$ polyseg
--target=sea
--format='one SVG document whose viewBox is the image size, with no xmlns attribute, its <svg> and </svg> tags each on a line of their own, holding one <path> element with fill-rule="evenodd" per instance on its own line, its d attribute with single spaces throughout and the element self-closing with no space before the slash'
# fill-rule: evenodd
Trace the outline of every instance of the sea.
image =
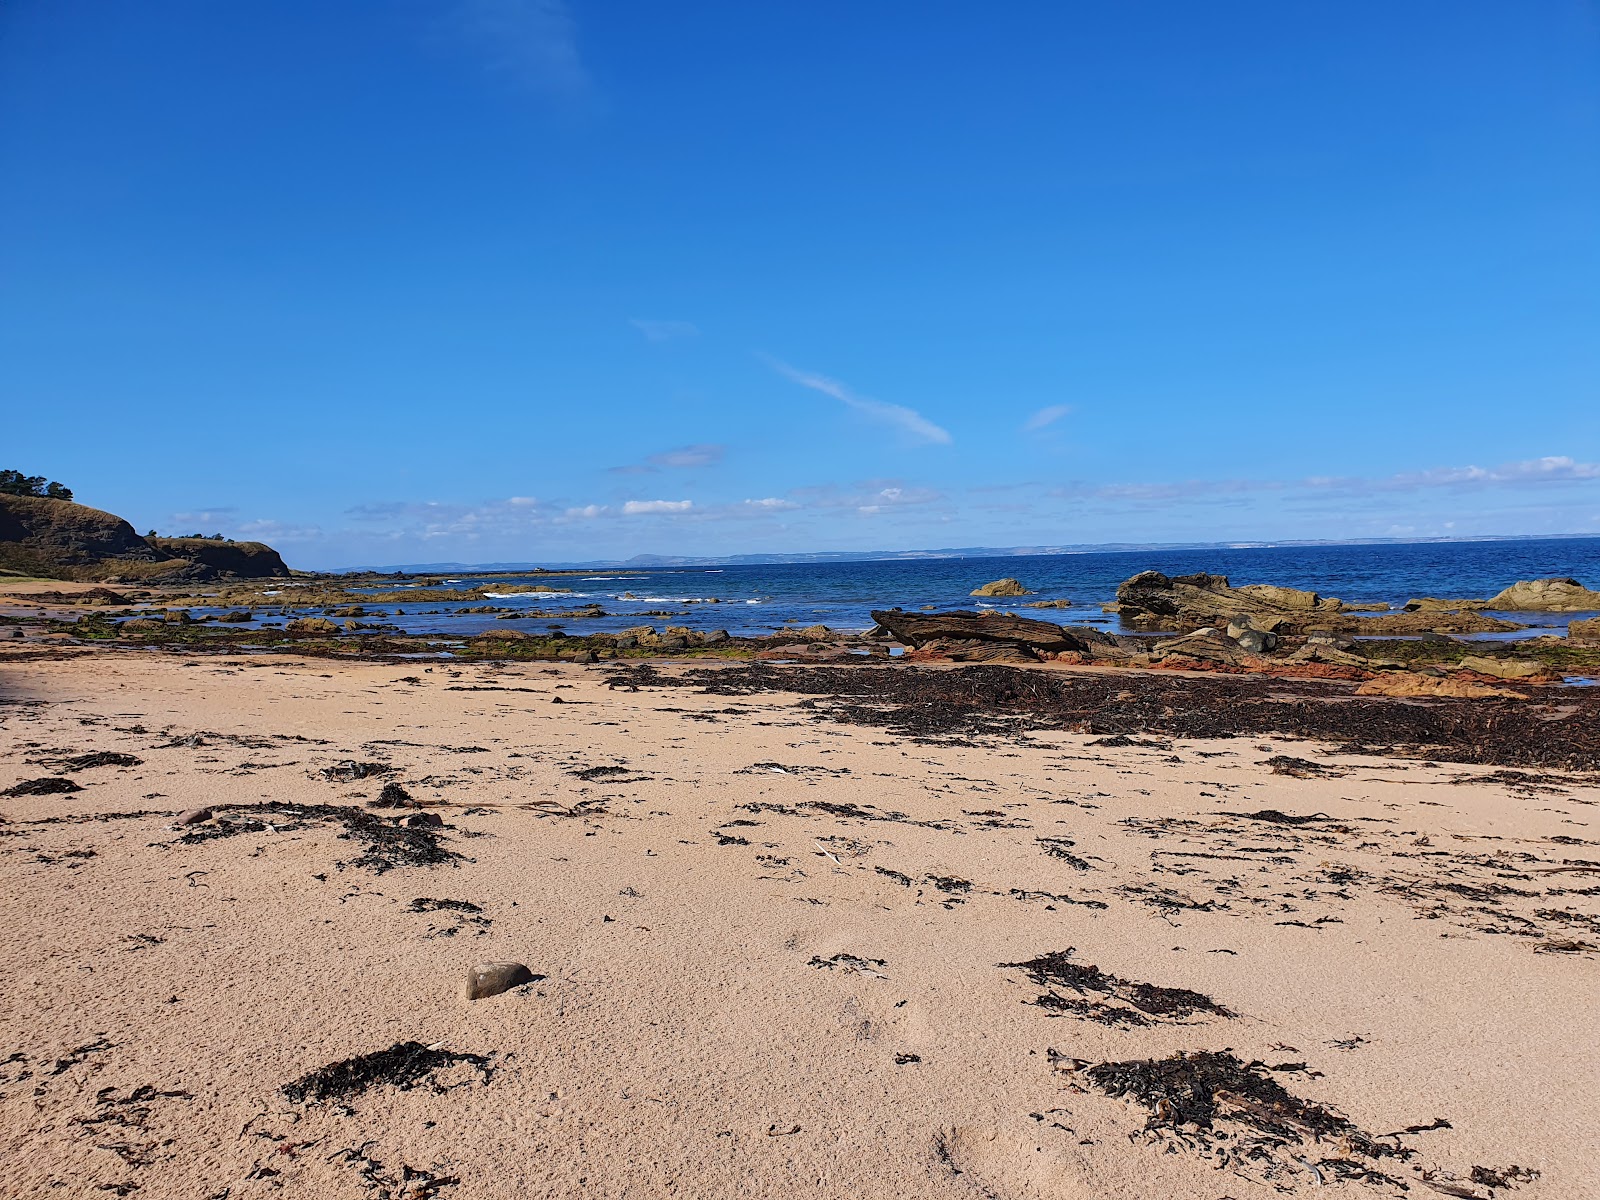
<svg viewBox="0 0 1600 1200">
<path fill-rule="evenodd" d="M 871 629 L 874 608 L 996 609 L 1068 624 L 1089 624 L 1116 631 L 1120 620 L 1101 611 L 1123 580 L 1150 568 L 1173 576 L 1203 571 L 1226 575 L 1234 585 L 1265 583 L 1308 589 L 1353 603 L 1388 603 L 1397 609 L 1412 597 L 1483 598 L 1519 580 L 1558 576 L 1600 588 L 1600 538 L 1556 539 L 1113 551 L 1044 555 L 646 568 L 558 576 L 517 574 L 445 576 L 460 586 L 485 588 L 487 599 L 459 602 L 374 603 L 374 618 L 406 632 L 466 636 L 503 625 L 496 614 L 464 614 L 459 609 L 486 604 L 556 615 L 516 621 L 511 627 L 541 634 L 558 628 L 570 634 L 609 632 L 642 625 L 672 625 L 749 637 L 818 624 L 846 632 Z M 1570 618 L 1595 614 L 1510 613 L 1532 629 L 1487 637 L 1512 638 L 1562 631 Z M 970 591 L 1002 576 L 1016 578 L 1035 595 L 1011 599 L 977 599 Z M 570 588 L 570 593 L 496 593 L 496 585 L 539 584 Z M 1070 609 L 1028 609 L 1028 601 L 1069 598 Z M 605 617 L 568 617 L 568 611 L 599 604 Z M 284 589 L 285 615 L 310 615 L 318 610 L 292 608 L 292 589 Z M 393 591 L 396 585 L 387 582 L 371 590 Z"/>
</svg>

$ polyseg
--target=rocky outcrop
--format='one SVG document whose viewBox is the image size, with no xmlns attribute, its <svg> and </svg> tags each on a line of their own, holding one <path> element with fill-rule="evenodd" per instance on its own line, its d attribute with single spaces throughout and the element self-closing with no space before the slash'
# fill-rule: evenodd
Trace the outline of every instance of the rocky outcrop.
<svg viewBox="0 0 1600 1200">
<path fill-rule="evenodd" d="M 1007 577 L 990 582 L 972 590 L 969 594 L 974 597 L 1015 597 L 1033 594 L 1030 590 L 1024 587 L 1017 579 Z"/>
<path fill-rule="evenodd" d="M 1187 632 L 1206 627 L 1222 627 L 1243 620 L 1260 633 L 1295 634 L 1334 630 L 1377 636 L 1412 636 L 1428 632 L 1449 633 L 1511 632 L 1527 626 L 1471 611 L 1434 611 L 1430 609 L 1359 617 L 1369 606 L 1345 606 L 1342 601 L 1305 590 L 1264 585 L 1232 586 L 1226 576 L 1205 574 L 1171 577 L 1149 570 L 1126 581 L 1118 588 L 1116 609 L 1125 621 L 1143 629 Z"/>
<path fill-rule="evenodd" d="M 1174 577 L 1148 570 L 1125 581 L 1117 591 L 1118 610 L 1125 621 L 1145 628 L 1189 631 L 1210 626 L 1223 627 L 1233 618 L 1248 617 L 1256 630 L 1275 633 L 1298 632 L 1315 624 L 1315 619 L 1344 611 L 1340 600 L 1322 597 L 1315 592 L 1269 585 L 1232 586 L 1227 576 L 1203 573 Z"/>
<path fill-rule="evenodd" d="M 1088 651 L 1088 642 L 1053 623 L 994 612 L 980 613 L 968 611 L 937 613 L 915 613 L 894 609 L 873 611 L 871 615 L 881 628 L 898 641 L 920 649 L 937 642 L 949 650 L 952 644 L 969 643 L 1008 646 L 1021 653 L 1023 658 L 1036 659 L 1040 653 L 1051 654 L 1067 651 Z"/>
<path fill-rule="evenodd" d="M 1578 645 L 1600 645 L 1600 617 L 1583 620 L 1576 620 L 1569 622 L 1567 636 L 1569 641 Z"/>
<path fill-rule="evenodd" d="M 1060 598 L 1061 599 L 1044 600 L 1027 602 L 1023 607 L 1043 609 L 1063 609 L 1073 607 L 1073 603 L 1070 599 Z"/>
<path fill-rule="evenodd" d="M 238 543 L 196 538 L 144 538 L 126 521 L 110 513 L 60 499 L 0 494 L 0 568 L 51 578 L 90 581 L 208 582 L 220 579 L 286 577 L 290 573 L 275 550 L 258 542 Z"/>
<path fill-rule="evenodd" d="M 168 557 L 185 560 L 206 568 L 210 579 L 287 577 L 290 573 L 277 551 L 260 542 L 233 542 L 199 538 L 179 538 L 153 537 L 145 540 L 154 548 Z"/>
<path fill-rule="evenodd" d="M 53 578 L 93 578 L 95 570 L 108 562 L 121 561 L 156 564 L 167 556 L 145 541 L 126 521 L 110 513 L 61 500 L 0 494 L 0 568 Z"/>
<path fill-rule="evenodd" d="M 1600 591 L 1591 590 L 1573 578 L 1546 578 L 1529 581 L 1519 581 L 1488 600 L 1487 607 L 1503 611 L 1548 611 L 1567 612 L 1600 611 Z"/>
</svg>

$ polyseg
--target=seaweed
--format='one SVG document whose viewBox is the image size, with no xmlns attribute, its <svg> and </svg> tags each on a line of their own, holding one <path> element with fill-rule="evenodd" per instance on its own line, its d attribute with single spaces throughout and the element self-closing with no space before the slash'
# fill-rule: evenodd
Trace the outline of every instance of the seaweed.
<svg viewBox="0 0 1600 1200">
<path fill-rule="evenodd" d="M 328 1064 L 282 1086 L 281 1093 L 293 1103 L 317 1103 L 351 1098 L 375 1087 L 388 1085 L 400 1090 L 409 1090 L 426 1080 L 437 1092 L 447 1089 L 431 1079 L 434 1072 L 462 1063 L 468 1064 L 481 1073 L 482 1081 L 487 1083 L 492 1073 L 491 1056 L 452 1051 L 428 1046 L 416 1041 L 398 1042 L 389 1048 Z"/>
<path fill-rule="evenodd" d="M 45 777 L 31 780 L 22 781 L 3 791 L 0 795 L 11 797 L 41 796 L 74 793 L 84 790 L 80 785 L 69 779 L 62 777 Z"/>
<path fill-rule="evenodd" d="M 749 666 L 694 669 L 652 680 L 657 686 L 697 687 L 707 695 L 736 696 L 782 691 L 814 698 L 804 702 L 819 718 L 885 729 L 910 738 L 943 741 L 980 735 L 1017 737 L 1039 729 L 1125 737 L 1141 733 L 1187 738 L 1281 735 L 1362 748 L 1362 752 L 1492 765 L 1600 770 L 1600 696 L 1579 688 L 1563 694 L 1559 712 L 1525 700 L 1430 699 L 1423 701 L 1353 695 L 1346 685 L 1317 681 L 1124 672 L 1090 675 L 975 663 L 952 669 L 929 669 L 907 664 L 877 665 L 864 662 L 861 666 Z"/>
<path fill-rule="evenodd" d="M 1074 948 L 1050 952 L 1026 961 L 997 964 L 1002 968 L 1024 970 L 1032 982 L 1042 987 L 1069 989 L 1079 994 L 1094 993 L 1124 1002 L 1137 1012 L 1061 996 L 1053 990 L 1034 1002 L 1043 1007 L 1088 1016 L 1106 1023 L 1148 1024 L 1147 1017 L 1181 1019 L 1200 1013 L 1228 1017 L 1235 1014 L 1204 995 L 1188 989 L 1164 987 L 1125 979 L 1103 971 L 1093 965 L 1073 961 Z"/>
<path fill-rule="evenodd" d="M 1244 1063 L 1229 1050 L 1184 1052 L 1165 1059 L 1146 1059 L 1085 1064 L 1073 1071 L 1107 1095 L 1131 1100 L 1146 1109 L 1145 1132 L 1169 1137 L 1229 1166 L 1253 1168 L 1271 1180 L 1297 1165 L 1309 1170 L 1320 1184 L 1325 1176 L 1407 1190 L 1408 1184 L 1376 1168 L 1375 1162 L 1387 1158 L 1405 1160 L 1416 1154 L 1394 1135 L 1379 1137 L 1364 1131 L 1336 1110 L 1294 1096 L 1268 1074 L 1275 1069 L 1259 1062 Z M 1298 1150 L 1307 1143 L 1334 1142 L 1339 1152 L 1311 1161 Z M 1053 1061 L 1064 1061 L 1052 1051 Z"/>
<path fill-rule="evenodd" d="M 332 805 L 297 805 L 274 800 L 248 806 L 216 805 L 217 819 L 213 825 L 195 827 L 177 839 L 178 843 L 190 845 L 246 833 L 268 831 L 264 815 L 284 818 L 271 824 L 279 832 L 305 828 L 314 823 L 342 824 L 343 832 L 338 836 L 358 842 L 363 849 L 355 858 L 337 865 L 362 867 L 378 874 L 401 867 L 437 866 L 459 862 L 463 856 L 442 846 L 442 824 L 397 825 L 362 808 Z"/>
<path fill-rule="evenodd" d="M 57 761 L 58 768 L 70 772 L 74 772 L 97 767 L 112 766 L 129 767 L 143 765 L 143 760 L 131 754 L 107 751 L 97 751 L 64 758 Z"/>
<path fill-rule="evenodd" d="M 1075 870 L 1086 871 L 1092 869 L 1088 861 L 1072 852 L 1072 848 L 1075 844 L 1072 840 L 1062 837 L 1042 837 L 1035 840 L 1046 855 L 1062 860 Z"/>
</svg>

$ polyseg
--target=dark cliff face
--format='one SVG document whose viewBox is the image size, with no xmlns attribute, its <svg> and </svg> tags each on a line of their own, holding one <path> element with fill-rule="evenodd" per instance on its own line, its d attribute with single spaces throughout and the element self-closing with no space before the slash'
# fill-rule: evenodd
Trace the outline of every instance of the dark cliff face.
<svg viewBox="0 0 1600 1200">
<path fill-rule="evenodd" d="M 169 556 L 190 561 L 210 569 L 218 574 L 248 578 L 285 577 L 290 573 L 277 551 L 260 542 L 223 542 L 200 538 L 175 538 L 154 537 L 146 539 L 151 546 Z"/>
<path fill-rule="evenodd" d="M 70 502 L 46 498 L 0 495 L 0 565 L 8 569 L 52 576 L 67 571 L 91 569 L 110 559 L 151 564 L 168 557 L 141 538 L 128 522 L 112 514 Z"/>
<path fill-rule="evenodd" d="M 231 577 L 284 577 L 290 573 L 278 553 L 262 543 L 228 543 L 202 539 L 141 537 L 128 522 L 112 514 L 63 500 L 0 494 L 0 568 L 39 576 L 83 580 L 131 580 L 189 582 Z"/>
</svg>

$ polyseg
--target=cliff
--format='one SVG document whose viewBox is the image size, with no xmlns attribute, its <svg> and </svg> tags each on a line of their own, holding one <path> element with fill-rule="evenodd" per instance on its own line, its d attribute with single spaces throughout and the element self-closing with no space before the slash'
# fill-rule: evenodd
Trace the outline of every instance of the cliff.
<svg viewBox="0 0 1600 1200">
<path fill-rule="evenodd" d="M 68 501 L 43 497 L 0 494 L 0 569 L 44 577 L 92 581 L 151 581 L 193 582 L 232 577 L 281 577 L 290 574 L 277 552 L 260 543 L 234 543 L 194 539 L 142 538 L 127 521 L 113 514 Z"/>
</svg>

